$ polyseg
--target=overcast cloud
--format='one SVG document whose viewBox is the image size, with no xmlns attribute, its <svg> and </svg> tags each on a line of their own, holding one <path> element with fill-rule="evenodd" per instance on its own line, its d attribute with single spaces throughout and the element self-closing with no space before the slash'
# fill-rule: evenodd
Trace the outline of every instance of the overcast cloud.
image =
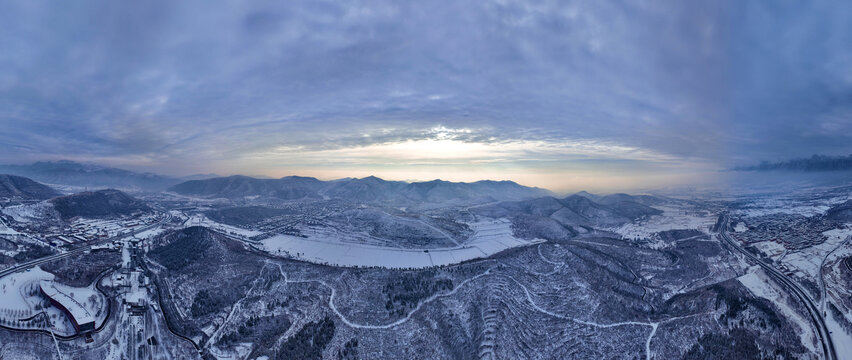
<svg viewBox="0 0 852 360">
<path fill-rule="evenodd" d="M 420 1 L 309 1 L 205 2 L 199 1 L 83 2 L 0 1 L 0 162 L 21 163 L 47 159 L 72 159 L 173 174 L 204 172 L 286 175 L 294 173 L 330 177 L 374 174 L 390 178 L 471 180 L 476 177 L 507 178 L 551 188 L 583 187 L 583 182 L 610 177 L 598 182 L 613 187 L 683 181 L 737 164 L 822 154 L 852 154 L 852 23 L 843 18 L 852 12 L 852 2 L 706 2 Z"/>
</svg>

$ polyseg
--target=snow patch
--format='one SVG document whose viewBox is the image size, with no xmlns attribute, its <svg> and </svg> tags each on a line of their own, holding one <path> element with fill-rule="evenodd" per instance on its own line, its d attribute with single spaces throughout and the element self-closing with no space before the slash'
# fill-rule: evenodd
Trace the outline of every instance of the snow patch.
<svg viewBox="0 0 852 360">
<path fill-rule="evenodd" d="M 713 214 L 707 213 L 697 212 L 689 208 L 673 206 L 655 206 L 664 212 L 660 215 L 655 215 L 616 227 L 602 229 L 619 234 L 624 238 L 631 239 L 638 238 L 643 239 L 652 238 L 655 233 L 671 230 L 686 229 L 692 229 L 701 231 L 702 233 L 709 234 L 709 230 L 715 223 L 717 219 Z M 652 244 L 652 247 L 664 247 L 666 244 Z"/>
<path fill-rule="evenodd" d="M 835 320 L 833 312 L 827 312 L 825 319 L 826 325 L 828 329 L 837 354 L 842 358 L 845 356 L 852 356 L 852 336 Z"/>
<path fill-rule="evenodd" d="M 244 229 L 237 227 L 216 222 L 208 218 L 202 214 L 197 214 L 190 217 L 183 225 L 187 227 L 196 226 L 202 226 L 214 229 L 224 233 L 236 235 L 247 238 L 263 234 L 262 232 L 253 230 Z"/>
<path fill-rule="evenodd" d="M 11 216 L 16 222 L 27 223 L 33 220 L 45 218 L 50 213 L 53 208 L 52 204 L 46 201 L 38 203 L 12 206 L 2 209 L 2 213 Z"/>
</svg>

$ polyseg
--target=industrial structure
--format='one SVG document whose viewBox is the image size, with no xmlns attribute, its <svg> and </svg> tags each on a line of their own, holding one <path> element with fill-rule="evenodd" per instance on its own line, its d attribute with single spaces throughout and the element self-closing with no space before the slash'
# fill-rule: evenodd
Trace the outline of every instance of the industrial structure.
<svg viewBox="0 0 852 360">
<path fill-rule="evenodd" d="M 78 333 L 86 333 L 95 330 L 95 318 L 84 305 L 70 294 L 60 289 L 54 281 L 48 280 L 42 280 L 39 285 L 41 293 L 55 306 L 64 312 L 71 322 Z"/>
</svg>

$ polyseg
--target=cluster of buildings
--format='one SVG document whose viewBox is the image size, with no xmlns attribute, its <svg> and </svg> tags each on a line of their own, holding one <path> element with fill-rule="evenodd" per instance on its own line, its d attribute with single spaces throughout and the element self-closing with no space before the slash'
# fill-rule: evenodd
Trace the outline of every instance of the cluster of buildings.
<svg viewBox="0 0 852 360">
<path fill-rule="evenodd" d="M 253 229 L 265 233 L 251 238 L 254 240 L 260 240 L 277 235 L 288 235 L 292 236 L 305 237 L 299 229 L 298 225 L 315 226 L 324 226 L 323 219 L 334 214 L 342 212 L 347 209 L 344 204 L 335 202 L 326 202 L 322 203 L 300 203 L 288 204 L 288 208 L 293 209 L 295 214 L 278 216 L 266 219 L 251 228 Z"/>
<path fill-rule="evenodd" d="M 819 218 L 809 218 L 797 215 L 781 214 L 776 214 L 752 219 L 748 227 L 748 231 L 733 233 L 734 238 L 747 245 L 759 242 L 769 241 L 774 242 L 789 250 L 799 250 L 823 243 L 827 238 L 821 233 L 836 228 L 836 223 Z"/>
<path fill-rule="evenodd" d="M 45 237 L 49 243 L 55 246 L 59 246 L 104 239 L 131 232 L 154 223 L 158 221 L 157 217 L 150 215 L 143 215 L 145 216 L 123 219 L 111 220 L 78 218 L 71 223 L 69 227 L 57 233 L 45 234 Z"/>
<path fill-rule="evenodd" d="M 121 291 L 124 295 L 123 302 L 128 312 L 132 316 L 142 316 L 147 310 L 148 300 L 147 288 L 151 284 L 138 265 L 137 251 L 138 247 L 134 242 L 127 241 L 122 248 L 122 266 L 118 273 L 116 279 L 120 285 Z"/>
</svg>

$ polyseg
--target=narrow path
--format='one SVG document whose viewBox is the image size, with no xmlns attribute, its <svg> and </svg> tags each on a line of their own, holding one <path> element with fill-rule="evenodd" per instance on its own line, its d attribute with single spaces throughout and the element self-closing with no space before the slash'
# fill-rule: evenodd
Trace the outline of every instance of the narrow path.
<svg viewBox="0 0 852 360">
<path fill-rule="evenodd" d="M 442 234 L 449 240 L 458 246 L 461 246 L 461 244 L 457 242 L 454 238 L 441 229 L 437 227 L 427 223 L 421 219 L 417 219 L 417 222 L 418 221 L 424 225 Z"/>
<path fill-rule="evenodd" d="M 650 348 L 651 342 L 658 328 L 659 323 L 652 323 L 651 325 L 652 329 L 651 332 L 648 337 L 645 345 L 646 353 L 646 360 L 651 360 L 652 353 Z"/>
<path fill-rule="evenodd" d="M 541 307 L 534 301 L 528 288 L 511 276 L 506 276 L 518 285 L 525 293 L 527 300 L 534 309 L 542 313 L 561 319 L 566 320 L 580 324 L 600 328 L 610 328 L 624 326 L 646 326 L 652 328 L 645 343 L 646 353 L 646 360 L 650 360 L 652 355 L 650 345 L 659 325 L 668 322 L 696 316 L 706 315 L 706 313 L 695 314 L 671 318 L 656 322 L 645 322 L 629 321 L 605 324 L 582 320 L 566 316 L 552 312 Z"/>
<path fill-rule="evenodd" d="M 242 298 L 239 299 L 232 307 L 228 315 L 223 322 L 210 337 L 207 341 L 202 348 L 207 349 L 211 343 L 215 342 L 217 338 L 221 332 L 230 321 L 238 308 L 242 309 L 242 302 L 251 295 L 252 292 L 255 288 L 260 277 L 259 275 L 252 283 L 251 287 Z M 262 273 L 263 269 L 262 267 L 260 271 Z"/>
<path fill-rule="evenodd" d="M 380 325 L 360 324 L 350 320 L 340 312 L 334 303 L 336 292 L 335 288 L 329 285 L 325 282 L 321 280 L 290 280 L 279 263 L 278 265 L 280 273 L 284 277 L 285 283 L 310 283 L 312 282 L 320 284 L 331 290 L 331 294 L 328 301 L 329 308 L 347 325 L 354 328 L 365 329 L 387 329 L 395 327 L 408 321 L 422 306 L 439 298 L 449 296 L 454 294 L 465 285 L 470 282 L 477 279 L 490 274 L 493 268 L 488 270 L 483 273 L 460 282 L 451 292 L 435 294 L 421 302 L 404 317 L 398 320 L 388 324 Z"/>
<path fill-rule="evenodd" d="M 61 360 L 63 359 L 60 350 L 58 343 L 58 342 L 52 329 L 53 328 L 52 323 L 49 319 L 47 313 L 43 311 L 42 313 L 46 319 L 46 323 L 50 324 L 49 330 L 54 342 L 57 353 L 58 359 Z"/>
<path fill-rule="evenodd" d="M 537 247 L 537 251 L 542 260 L 552 265 L 559 267 L 560 266 L 562 266 L 566 263 L 562 262 L 555 262 L 548 259 L 542 254 L 541 249 L 541 245 L 540 243 Z"/>
</svg>

